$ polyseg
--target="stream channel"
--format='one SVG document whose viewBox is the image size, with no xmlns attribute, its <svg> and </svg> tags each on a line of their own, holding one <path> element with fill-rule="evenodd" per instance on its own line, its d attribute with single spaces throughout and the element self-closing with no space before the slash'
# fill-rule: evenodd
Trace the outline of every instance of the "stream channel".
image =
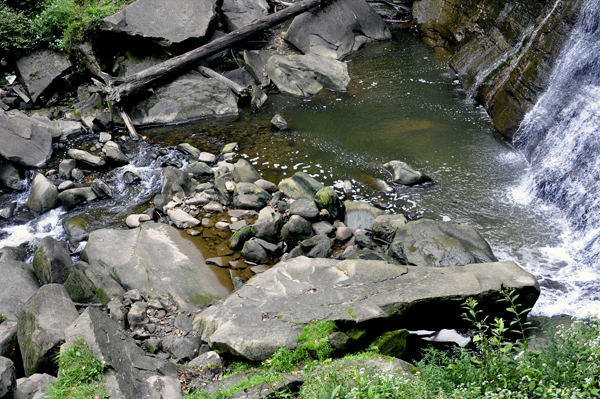
<svg viewBox="0 0 600 399">
<path fill-rule="evenodd" d="M 141 132 L 153 142 L 128 143 L 122 147 L 134 159 L 130 165 L 116 169 L 103 177 L 116 193 L 113 199 L 95 202 L 65 214 L 63 209 L 54 210 L 27 224 L 0 226 L 0 246 L 15 246 L 28 241 L 33 249 L 42 237 L 49 234 L 64 239 L 63 220 L 80 215 L 85 217 L 91 230 L 104 227 L 125 228 L 125 216 L 144 210 L 161 185 L 161 161 L 179 156 L 173 146 L 186 141 L 204 151 L 216 153 L 228 142 L 239 142 L 239 156 L 248 159 L 266 179 L 276 183 L 298 171 L 305 171 L 327 185 L 333 185 L 345 199 L 367 201 L 391 211 L 448 221 L 464 222 L 476 228 L 488 241 L 499 260 L 513 260 L 535 275 L 542 287 L 542 295 L 533 312 L 544 315 L 568 314 L 584 316 L 590 313 L 600 315 L 600 306 L 593 296 L 581 294 L 587 282 L 596 280 L 596 275 L 569 257 L 569 226 L 557 209 L 545 205 L 530 194 L 527 185 L 528 165 L 523 155 L 494 133 L 484 111 L 462 91 L 458 82 L 446 67 L 436 63 L 434 50 L 406 31 L 396 31 L 392 41 L 370 45 L 347 59 L 352 80 L 347 93 L 324 91 L 308 101 L 285 95 L 270 95 L 267 107 L 258 115 L 252 115 L 247 106 L 241 108 L 240 117 L 215 119 L 145 130 Z M 402 160 L 434 178 L 435 184 L 422 187 L 395 187 L 396 193 L 384 194 L 373 184 L 374 178 L 390 179 L 380 165 L 391 160 Z M 274 131 L 268 122 L 277 111 L 290 123 L 290 130 L 281 132 Z M 142 176 L 142 184 L 131 186 L 124 185 L 120 178 L 128 169 Z M 91 146 L 98 137 L 81 136 L 68 143 L 72 148 Z M 0 198 L 0 202 L 15 201 L 23 208 L 28 192 L 16 196 Z M 171 151 L 154 161 L 148 154 L 166 146 Z M 50 166 L 57 167 L 65 152 L 56 151 Z M 343 180 L 352 180 L 354 190 L 347 193 L 343 192 Z"/>
</svg>

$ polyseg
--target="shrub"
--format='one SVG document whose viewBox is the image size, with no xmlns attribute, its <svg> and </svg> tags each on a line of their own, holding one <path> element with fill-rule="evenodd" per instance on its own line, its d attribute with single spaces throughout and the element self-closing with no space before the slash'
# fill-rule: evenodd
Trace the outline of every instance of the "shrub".
<svg viewBox="0 0 600 399">
<path fill-rule="evenodd" d="M 6 4 L 6 0 L 0 0 L 0 54 L 7 54 L 16 55 L 30 50 L 34 48 L 37 42 L 30 19 L 26 16 L 25 12 L 15 10 Z"/>
</svg>

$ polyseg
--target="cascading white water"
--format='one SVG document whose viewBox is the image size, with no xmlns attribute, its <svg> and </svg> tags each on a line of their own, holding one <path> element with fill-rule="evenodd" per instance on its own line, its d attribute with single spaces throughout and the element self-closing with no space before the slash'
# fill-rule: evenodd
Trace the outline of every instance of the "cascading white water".
<svg viewBox="0 0 600 399">
<path fill-rule="evenodd" d="M 569 222 L 563 238 L 570 258 L 560 271 L 556 271 L 558 279 L 569 287 L 565 292 L 557 293 L 554 309 L 546 309 L 551 313 L 561 310 L 582 315 L 589 313 L 600 314 L 600 109 L 600 0 L 588 0 L 551 76 L 548 89 L 525 118 L 515 136 L 515 145 L 524 151 L 531 167 L 522 185 L 530 202 L 543 202 L 557 206 Z"/>
</svg>

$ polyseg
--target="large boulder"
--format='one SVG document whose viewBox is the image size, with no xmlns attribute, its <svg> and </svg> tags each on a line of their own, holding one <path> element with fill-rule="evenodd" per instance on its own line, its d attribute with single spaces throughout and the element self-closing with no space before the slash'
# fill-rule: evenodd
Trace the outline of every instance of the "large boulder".
<svg viewBox="0 0 600 399">
<path fill-rule="evenodd" d="M 336 59 L 341 59 L 368 43 L 380 40 L 389 40 L 392 36 L 390 30 L 382 19 L 365 0 L 336 0 L 297 16 L 293 21 L 284 38 L 306 54 L 315 54 Z"/>
<path fill-rule="evenodd" d="M 64 285 L 71 298 L 74 302 L 83 303 L 105 304 L 116 298 L 122 297 L 125 293 L 125 291 L 118 282 L 111 277 L 108 271 L 98 266 L 94 267 L 82 261 L 78 261 L 74 265 L 65 282 Z"/>
<path fill-rule="evenodd" d="M 305 55 L 273 55 L 268 61 L 265 67 L 265 70 L 270 78 L 280 91 L 285 92 L 300 97 L 311 97 L 325 87 L 332 90 L 341 91 L 346 91 L 348 85 L 350 81 L 347 64 L 334 59 L 318 55 L 310 54 Z"/>
<path fill-rule="evenodd" d="M 206 306 L 214 300 L 222 299 L 230 291 L 221 284 L 218 277 L 205 263 L 201 251 L 175 228 L 167 225 L 147 222 L 139 228 L 128 230 L 120 230 L 100 229 L 92 232 L 82 256 L 93 268 L 103 268 L 121 284 L 126 290 L 137 289 L 148 295 L 165 295 L 171 297 L 184 310 L 193 310 Z"/>
<path fill-rule="evenodd" d="M 42 285 L 52 283 L 63 284 L 66 280 L 73 267 L 73 263 L 66 243 L 58 241 L 51 236 L 47 236 L 43 238 L 34 254 L 33 265 L 34 270 L 39 280 Z"/>
<path fill-rule="evenodd" d="M 209 30 L 215 22 L 217 15 L 215 3 L 209 0 L 200 0 L 196 1 L 186 0 L 174 0 L 167 3 L 159 0 L 137 0 L 122 10 L 104 19 L 103 30 L 118 33 L 124 33 L 131 36 L 146 38 L 156 42 L 163 47 L 168 47 L 179 44 L 183 44 L 187 41 L 202 41 L 209 34 Z"/>
<path fill-rule="evenodd" d="M 72 66 L 67 56 L 63 54 L 47 49 L 40 49 L 21 57 L 16 60 L 16 65 L 20 75 L 26 85 L 32 100 L 35 104 L 37 100 L 52 83 L 56 81 L 58 77 L 66 73 Z"/>
<path fill-rule="evenodd" d="M 105 154 L 107 160 L 116 164 L 128 164 L 129 160 L 125 154 L 123 153 L 121 148 L 119 144 L 111 140 L 107 141 L 101 151 Z"/>
<path fill-rule="evenodd" d="M 80 341 L 85 342 L 93 354 L 106 364 L 107 368 L 104 375 L 107 391 L 111 398 L 123 398 L 140 399 L 144 398 L 173 399 L 183 398 L 177 372 L 174 364 L 160 358 L 147 356 L 131 337 L 121 330 L 116 322 L 97 309 L 90 307 L 66 330 L 65 344 L 60 348 L 65 351 Z"/>
<path fill-rule="evenodd" d="M 67 211 L 68 211 L 74 208 L 78 205 L 86 202 L 90 202 L 97 199 L 99 197 L 97 195 L 91 187 L 75 187 L 77 188 L 68 189 L 58 194 L 58 203 Z"/>
<path fill-rule="evenodd" d="M 393 177 L 393 181 L 398 184 L 409 186 L 430 182 L 432 178 L 430 178 L 420 171 L 416 170 L 406 163 L 401 161 L 390 161 L 382 166 L 391 173 Z"/>
<path fill-rule="evenodd" d="M 222 23 L 225 29 L 229 32 L 236 30 L 252 23 L 268 15 L 269 5 L 265 0 L 223 0 L 221 8 L 222 18 Z"/>
<path fill-rule="evenodd" d="M 450 222 L 441 222 L 428 219 L 414 220 L 402 226 L 398 227 L 388 251 L 388 255 L 392 256 L 411 265 L 436 267 L 457 266 L 475 263 L 484 263 L 497 261 L 489 245 L 475 229 L 465 224 Z"/>
<path fill-rule="evenodd" d="M 157 208 L 162 210 L 163 207 L 172 200 L 175 195 L 182 199 L 191 189 L 191 180 L 189 174 L 185 173 L 173 166 L 169 166 L 163 170 L 163 179 L 161 188 L 161 192 L 154 197 L 154 203 Z"/>
<path fill-rule="evenodd" d="M 5 357 L 0 356 L 0 398 L 7 399 L 12 399 L 17 387 L 16 380 L 16 369 L 13 361 Z"/>
<path fill-rule="evenodd" d="M 293 215 L 286 224 L 284 224 L 281 231 L 281 235 L 288 245 L 292 246 L 292 247 L 296 245 L 298 241 L 304 240 L 312 236 L 313 232 L 311 223 L 305 219 L 297 215 Z"/>
<path fill-rule="evenodd" d="M 252 183 L 238 183 L 235 187 L 233 195 L 233 205 L 238 209 L 259 210 L 263 209 L 271 198 L 271 195 L 264 190 Z"/>
<path fill-rule="evenodd" d="M 15 393 L 15 399 L 40 399 L 45 397 L 49 391 L 52 383 L 56 381 L 56 377 L 48 374 L 34 374 L 27 378 L 21 378 L 17 380 L 17 390 Z"/>
<path fill-rule="evenodd" d="M 323 184 L 319 182 L 306 173 L 304 172 L 297 172 L 290 178 L 282 180 L 279 184 L 278 189 L 288 197 L 294 199 L 301 199 L 303 198 L 312 200 L 315 195 L 320 189 L 324 188 Z"/>
<path fill-rule="evenodd" d="M 484 310 L 493 317 L 506 315 L 505 305 L 497 302 L 502 296 L 500 291 L 506 288 L 515 288 L 524 309 L 533 306 L 540 293 L 539 285 L 533 276 L 512 262 L 481 264 L 445 268 L 443 274 L 436 268 L 392 265 L 382 261 L 349 260 L 340 261 L 300 257 L 281 263 L 255 276 L 223 301 L 199 313 L 194 320 L 194 326 L 210 347 L 255 361 L 265 360 L 280 348 L 294 348 L 304 324 L 317 320 L 330 320 L 338 322 L 338 327 L 360 324 L 365 329 L 378 333 L 395 329 L 400 325 L 408 329 L 437 329 L 464 326 L 462 305 L 467 298 L 475 296 Z"/>
<path fill-rule="evenodd" d="M 341 209 L 341 205 L 339 197 L 335 191 L 332 187 L 323 187 L 316 193 L 314 197 L 314 201 L 319 209 L 327 211 L 332 219 L 337 219 Z"/>
<path fill-rule="evenodd" d="M 21 179 L 20 174 L 18 170 L 11 162 L 7 162 L 0 158 L 0 187 L 3 187 L 14 190 L 20 190 L 24 189 L 26 185 L 24 183 Z"/>
<path fill-rule="evenodd" d="M 129 109 L 129 113 L 134 125 L 157 125 L 203 118 L 234 115 L 238 115 L 237 99 L 231 90 L 221 82 L 211 78 L 206 78 L 197 72 L 191 72 L 180 77 L 168 84 L 157 88 L 147 97 Z"/>
<path fill-rule="evenodd" d="M 254 183 L 258 180 L 262 178 L 261 176 L 254 168 L 249 162 L 244 159 L 240 159 L 234 166 L 233 174 L 233 178 L 236 183 L 243 182 L 250 183 Z"/>
<path fill-rule="evenodd" d="M 59 345 L 63 343 L 66 329 L 77 319 L 79 315 L 64 286 L 57 284 L 50 284 L 42 287 L 27 302 L 21 310 L 18 320 L 17 333 L 25 374 L 29 376 L 37 372 L 47 372 L 54 375 L 57 368 L 54 358 Z"/>
<path fill-rule="evenodd" d="M 18 111 L 14 110 L 8 112 L 0 111 L 0 147 L 0 156 L 10 161 L 29 167 L 35 168 L 40 167 L 46 163 L 52 154 L 52 137 L 55 130 L 29 117 Z"/>
<path fill-rule="evenodd" d="M 43 213 L 58 206 L 58 188 L 41 173 L 37 173 L 34 178 L 29 196 L 27 202 L 27 206 L 33 214 L 38 215 Z"/>
<path fill-rule="evenodd" d="M 82 150 L 75 149 L 71 149 L 66 153 L 70 158 L 74 159 L 79 162 L 84 164 L 89 167 L 98 168 L 105 166 L 106 162 L 103 158 L 94 155 Z"/>
<path fill-rule="evenodd" d="M 271 242 L 276 242 L 283 224 L 283 217 L 279 212 L 270 207 L 264 207 L 259 213 L 258 219 L 251 227 L 251 233 L 250 237 L 254 236 Z M 233 242 L 233 236 L 232 238 L 232 244 Z"/>
<path fill-rule="evenodd" d="M 375 236 L 386 241 L 391 242 L 396 231 L 400 227 L 404 226 L 408 222 L 405 216 L 401 214 L 395 214 L 393 215 L 381 215 L 374 219 L 372 223 L 372 229 L 375 234 Z"/>
<path fill-rule="evenodd" d="M 0 323 L 0 356 L 7 357 L 14 361 L 17 361 L 20 365 L 20 358 L 18 350 L 18 345 L 16 333 L 17 333 L 17 324 L 16 320 L 6 320 Z"/>
<path fill-rule="evenodd" d="M 344 222 L 346 226 L 353 230 L 360 229 L 371 230 L 374 220 L 378 217 L 387 213 L 380 209 L 374 207 L 366 203 L 357 201 L 344 201 L 345 214 L 345 218 Z"/>
<path fill-rule="evenodd" d="M 39 288 L 38 282 L 28 264 L 14 260 L 8 259 L 0 262 L 0 274 L 3 276 L 0 279 L 0 314 L 9 320 L 16 321 L 23 305 L 36 293 Z"/>
</svg>

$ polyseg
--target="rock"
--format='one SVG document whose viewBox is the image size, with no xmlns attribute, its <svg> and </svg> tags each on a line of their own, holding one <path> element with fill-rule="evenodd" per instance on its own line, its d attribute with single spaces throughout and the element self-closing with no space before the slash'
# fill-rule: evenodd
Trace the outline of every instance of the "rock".
<svg viewBox="0 0 600 399">
<path fill-rule="evenodd" d="M 471 227 L 465 224 L 449 222 L 439 222 L 428 219 L 412 221 L 397 229 L 387 254 L 412 265 L 438 267 L 457 266 L 475 263 L 485 263 L 497 261 L 488 243 Z"/>
<path fill-rule="evenodd" d="M 408 334 L 409 336 L 409 331 L 405 329 L 400 330 L 389 331 L 376 338 L 371 345 L 377 348 L 377 353 L 394 357 L 399 358 L 403 355 L 406 349 Z"/>
<path fill-rule="evenodd" d="M 258 242 L 256 238 L 252 238 L 245 242 L 242 249 L 241 254 L 244 258 L 251 262 L 258 264 L 260 264 L 268 262 L 269 258 L 265 249 Z"/>
<path fill-rule="evenodd" d="M 103 30 L 118 33 L 124 33 L 130 36 L 150 39 L 163 47 L 186 44 L 190 42 L 197 44 L 205 40 L 209 34 L 209 29 L 217 18 L 215 3 L 208 0 L 193 1 L 185 0 L 178 0 L 168 4 L 155 0 L 137 0 L 122 10 L 104 19 Z"/>
<path fill-rule="evenodd" d="M 112 140 L 112 136 L 110 133 L 104 132 L 100 132 L 98 141 L 101 143 L 106 143 Z"/>
<path fill-rule="evenodd" d="M 238 144 L 237 142 L 233 142 L 225 145 L 221 151 L 222 154 L 233 152 L 239 149 Z M 233 171 L 233 169 L 230 170 Z"/>
<path fill-rule="evenodd" d="M 211 367 L 222 367 L 222 362 L 220 357 L 218 353 L 214 351 L 210 351 L 200 355 L 189 363 L 188 367 L 203 369 Z"/>
<path fill-rule="evenodd" d="M 0 357 L 0 398 L 12 399 L 17 387 L 16 380 L 16 369 L 13 361 L 5 357 Z"/>
<path fill-rule="evenodd" d="M 195 227 L 200 224 L 199 220 L 191 216 L 179 208 L 175 210 L 169 210 L 167 214 L 171 220 L 178 228 L 182 229 L 186 229 L 190 228 Z"/>
<path fill-rule="evenodd" d="M 165 124 L 203 118 L 234 115 L 238 115 L 237 99 L 231 90 L 221 82 L 211 78 L 206 78 L 197 72 L 190 72 L 163 86 L 157 88 L 148 96 L 129 109 L 129 113 L 133 123 L 137 126 Z"/>
<path fill-rule="evenodd" d="M 144 214 L 135 214 L 133 215 L 129 215 L 126 219 L 126 223 L 129 228 L 136 228 L 140 226 L 141 222 L 144 222 L 152 220 L 151 219 L 148 215 Z"/>
<path fill-rule="evenodd" d="M 146 313 L 147 307 L 147 303 L 140 301 L 134 303 L 128 313 L 127 318 L 129 326 L 134 330 L 144 326 L 149 323 L 149 321 Z"/>
<path fill-rule="evenodd" d="M 4 247 L 0 248 L 0 264 L 5 260 L 10 260 L 25 261 L 28 256 L 27 250 L 22 245 L 18 247 Z"/>
<path fill-rule="evenodd" d="M 139 229 L 125 230 L 115 230 L 101 229 L 92 232 L 82 256 L 92 267 L 98 267 L 106 270 L 126 289 L 137 289 L 146 294 L 170 296 L 182 310 L 194 310 L 222 298 L 228 294 L 228 289 L 222 286 L 214 272 L 205 263 L 201 251 L 175 228 L 168 225 L 146 222 Z"/>
<path fill-rule="evenodd" d="M 34 215 L 39 215 L 58 206 L 58 188 L 53 184 L 41 173 L 37 173 L 34 178 L 29 196 L 27 202 L 27 206 Z"/>
<path fill-rule="evenodd" d="M 20 174 L 17 168 L 10 162 L 5 162 L 0 157 L 0 187 L 4 187 L 13 190 L 23 190 L 26 186 L 21 179 Z"/>
<path fill-rule="evenodd" d="M 106 162 L 105 160 L 97 156 L 95 156 L 85 151 L 81 150 L 74 149 L 70 149 L 67 153 L 68 156 L 77 161 L 81 162 L 86 165 L 95 168 L 99 168 L 105 166 Z"/>
<path fill-rule="evenodd" d="M 98 198 L 111 198 L 113 197 L 113 193 L 111 188 L 103 181 L 99 179 L 94 179 L 94 180 L 91 185 L 91 187 L 92 191 L 96 194 Z"/>
<path fill-rule="evenodd" d="M 399 161 L 390 161 L 382 166 L 391 173 L 393 177 L 393 181 L 398 184 L 410 186 L 424 183 L 432 181 L 430 178 L 421 172 L 414 169 L 406 163 Z"/>
<path fill-rule="evenodd" d="M 213 154 L 206 152 L 201 152 L 198 157 L 198 161 L 201 162 L 208 163 L 206 164 L 211 164 L 215 162 L 216 160 L 216 156 Z"/>
<path fill-rule="evenodd" d="M 75 181 L 79 181 L 85 176 L 83 172 L 79 169 L 75 168 L 71 173 L 71 176 Z"/>
<path fill-rule="evenodd" d="M 52 137 L 56 129 L 47 126 L 31 118 L 16 110 L 6 112 L 0 112 L 0 140 L 3 144 L 0 148 L 0 156 L 10 161 L 29 167 L 36 168 L 40 167 L 46 163 L 52 154 Z"/>
<path fill-rule="evenodd" d="M 322 221 L 322 222 L 313 223 L 312 226 L 315 235 L 322 235 L 329 236 L 333 234 L 331 233 L 334 233 L 336 229 L 330 223 L 326 221 Z"/>
<path fill-rule="evenodd" d="M 372 222 L 379 216 L 386 214 L 386 212 L 363 202 L 346 201 L 344 202 L 345 212 L 345 218 L 344 222 L 350 229 L 355 230 L 357 229 L 372 230 Z"/>
<path fill-rule="evenodd" d="M 285 130 L 289 127 L 287 122 L 280 114 L 276 114 L 270 121 L 273 126 L 280 130 Z"/>
<path fill-rule="evenodd" d="M 252 112 L 256 114 L 262 110 L 268 99 L 268 97 L 262 89 L 257 85 L 251 85 L 251 108 Z"/>
<path fill-rule="evenodd" d="M 190 317 L 185 314 L 181 313 L 175 318 L 174 325 L 175 328 L 179 329 L 184 332 L 188 332 L 193 330 L 193 321 Z"/>
<path fill-rule="evenodd" d="M 214 176 L 214 171 L 208 165 L 203 162 L 197 161 L 199 162 L 193 162 L 186 166 L 183 173 L 190 175 L 195 179 L 200 179 L 207 176 L 212 177 Z"/>
<path fill-rule="evenodd" d="M 162 344 L 163 350 L 170 354 L 175 358 L 185 361 L 189 361 L 195 358 L 198 354 L 201 342 L 200 337 L 195 336 L 179 337 L 171 335 L 164 338 Z"/>
<path fill-rule="evenodd" d="M 354 236 L 356 244 L 358 244 L 360 248 L 365 248 L 373 250 L 381 250 L 378 245 L 374 242 L 370 236 L 369 236 L 367 231 L 362 229 L 358 229 L 354 231 Z"/>
<path fill-rule="evenodd" d="M 352 52 L 356 51 L 366 43 L 381 40 L 388 40 L 392 38 L 391 32 L 383 20 L 365 0 L 338 0 L 295 17 L 285 35 L 285 39 L 306 54 L 315 54 L 340 60 Z"/>
<path fill-rule="evenodd" d="M 45 90 L 57 80 L 57 78 L 66 73 L 72 66 L 67 56 L 57 52 L 46 49 L 41 49 L 21 57 L 16 60 L 17 69 L 25 84 L 33 102 L 36 103 L 39 97 L 44 94 Z"/>
<path fill-rule="evenodd" d="M 29 377 L 17 380 L 17 390 L 15 395 L 15 399 L 39 399 L 44 398 L 49 391 L 51 384 L 56 381 L 56 377 L 46 374 L 34 374 Z"/>
<path fill-rule="evenodd" d="M 172 166 L 167 166 L 163 172 L 163 180 L 161 190 L 161 192 L 154 197 L 154 203 L 156 208 L 161 209 L 177 195 L 181 198 L 185 197 L 192 189 L 191 185 L 190 176 L 186 174 L 182 171 Z"/>
<path fill-rule="evenodd" d="M 231 209 L 227 211 L 228 215 L 232 218 L 239 218 L 237 219 L 244 218 L 257 218 L 259 217 L 259 213 L 253 210 L 252 210 Z"/>
<path fill-rule="evenodd" d="M 246 26 L 268 15 L 269 7 L 268 3 L 264 0 L 224 0 L 221 7 L 222 17 L 222 21 L 224 28 L 228 33 Z"/>
<path fill-rule="evenodd" d="M 343 256 L 342 259 L 353 259 L 370 260 L 383 261 L 392 264 L 400 264 L 400 262 L 392 257 L 382 253 L 376 251 L 371 249 L 359 249 L 356 247 L 352 247 L 356 250 L 350 251 Z"/>
<path fill-rule="evenodd" d="M 82 261 L 77 261 L 64 284 L 64 285 L 71 298 L 74 302 L 83 303 L 104 304 L 109 303 L 112 299 L 122 297 L 125 291 L 118 282 L 113 279 L 110 274 L 103 269 L 98 267 L 93 267 L 87 263 Z"/>
<path fill-rule="evenodd" d="M 80 187 L 66 190 L 58 194 L 58 202 L 64 209 L 68 211 L 74 208 L 78 205 L 85 202 L 90 202 L 98 198 L 98 197 L 94 191 L 91 187 Z"/>
<path fill-rule="evenodd" d="M 299 199 L 303 198 L 312 200 L 315 195 L 323 186 L 323 185 L 304 172 L 297 172 L 290 178 L 282 180 L 279 185 L 279 190 L 283 192 L 288 197 L 294 199 Z"/>
<path fill-rule="evenodd" d="M 105 376 L 108 394 L 113 398 L 169 398 L 178 399 L 182 398 L 182 394 L 175 365 L 159 358 L 147 356 L 126 333 L 119 329 L 118 325 L 98 309 L 90 307 L 80 316 L 66 332 L 65 343 L 60 350 L 65 350 L 70 348 L 80 340 L 84 341 L 93 353 L 102 361 L 106 362 L 107 370 Z"/>
<path fill-rule="evenodd" d="M 34 254 L 33 263 L 33 267 L 40 282 L 43 285 L 52 283 L 63 284 L 66 280 L 73 267 L 73 262 L 70 256 L 66 243 L 57 241 L 51 236 L 46 236 L 40 243 Z"/>
<path fill-rule="evenodd" d="M 83 217 L 75 217 L 69 219 L 64 222 L 63 226 L 67 234 L 68 240 L 71 245 L 84 241 L 89 237 L 88 226 L 86 219 Z"/>
<path fill-rule="evenodd" d="M 273 183 L 263 179 L 259 179 L 254 182 L 254 184 L 271 194 L 275 193 L 277 190 L 277 186 Z"/>
<path fill-rule="evenodd" d="M 63 182 L 57 187 L 59 192 L 61 192 L 75 187 L 75 183 L 69 180 L 67 180 Z"/>
<path fill-rule="evenodd" d="M 263 239 L 270 242 L 277 242 L 281 228 L 283 225 L 283 218 L 281 214 L 270 207 L 265 207 L 260 211 L 258 219 L 252 227 L 252 232 L 255 237 Z"/>
<path fill-rule="evenodd" d="M 305 219 L 312 220 L 316 219 L 319 215 L 319 210 L 317 206 L 313 200 L 301 198 L 291 203 L 290 210 L 290 214 L 300 216 Z"/>
<path fill-rule="evenodd" d="M 336 239 L 342 243 L 343 243 L 350 239 L 353 235 L 352 229 L 349 228 L 344 226 L 345 227 L 339 227 L 336 231 Z"/>
<path fill-rule="evenodd" d="M 271 197 L 266 191 L 251 183 L 238 183 L 235 188 L 233 195 L 233 205 L 237 208 L 255 210 L 260 210 L 266 206 Z"/>
<path fill-rule="evenodd" d="M 304 240 L 308 238 L 312 235 L 312 225 L 308 221 L 297 215 L 292 215 L 289 220 L 283 227 L 281 231 L 281 235 L 288 245 L 295 246 L 298 241 Z"/>
<path fill-rule="evenodd" d="M 258 180 L 261 179 L 261 175 L 255 170 L 249 162 L 244 159 L 240 159 L 234 166 L 233 174 L 233 178 L 236 183 L 244 182 L 247 183 L 253 183 Z"/>
<path fill-rule="evenodd" d="M 125 184 L 132 185 L 141 182 L 141 177 L 137 174 L 131 171 L 126 171 L 123 175 L 122 179 Z"/>
<path fill-rule="evenodd" d="M 120 165 L 128 164 L 129 160 L 126 155 L 122 151 L 120 145 L 113 141 L 109 141 L 104 144 L 104 146 L 101 151 L 106 155 L 106 159 L 110 162 Z"/>
<path fill-rule="evenodd" d="M 323 235 L 319 236 L 315 236 L 309 239 L 302 241 L 300 245 L 303 251 L 308 258 L 328 258 L 332 255 L 333 251 L 333 242 L 326 236 Z"/>
<path fill-rule="evenodd" d="M 347 64 L 330 58 L 317 55 L 310 54 L 308 55 L 273 55 L 266 64 L 265 70 L 269 77 L 281 92 L 285 92 L 300 97 L 310 97 L 314 95 L 324 88 L 339 91 L 346 91 L 350 78 L 348 71 Z"/>
<path fill-rule="evenodd" d="M 177 145 L 177 149 L 188 155 L 189 155 L 197 159 L 199 156 L 201 152 L 200 150 L 188 143 L 181 143 Z"/>
<path fill-rule="evenodd" d="M 220 204 L 226 206 L 231 204 L 231 196 L 229 191 L 227 187 L 227 181 L 220 177 L 216 177 L 214 183 L 214 190 L 218 200 Z"/>
<path fill-rule="evenodd" d="M 203 206 L 202 210 L 206 212 L 217 213 L 223 213 L 224 211 L 224 207 L 220 203 L 213 201 L 212 201 L 208 204 Z"/>
<path fill-rule="evenodd" d="M 252 229 L 252 227 L 248 226 L 244 226 L 235 232 L 230 239 L 230 248 L 234 250 L 239 250 L 244 244 L 247 241 L 254 236 Z"/>
<path fill-rule="evenodd" d="M 376 218 L 372 223 L 372 229 L 375 235 L 375 236 L 388 242 L 391 242 L 394 235 L 396 231 L 399 227 L 403 226 L 408 222 L 405 216 L 401 214 L 396 215 L 381 215 Z"/>
<path fill-rule="evenodd" d="M 438 268 L 399 266 L 376 261 L 340 261 L 299 257 L 279 264 L 251 279 L 233 295 L 199 313 L 194 320 L 194 327 L 211 347 L 254 361 L 265 360 L 282 347 L 291 349 L 297 346 L 296 339 L 302 331 L 302 324 L 317 320 L 333 320 L 340 325 L 360 323 L 363 328 L 378 328 L 384 323 L 390 326 L 402 325 L 410 329 L 437 329 L 441 326 L 448 328 L 464 325 L 462 304 L 467 297 L 476 297 L 491 318 L 506 314 L 505 307 L 496 302 L 501 289 L 515 288 L 523 307 L 530 308 L 539 296 L 539 285 L 533 276 L 512 262 L 505 262 L 446 268 L 442 275 Z"/>
<path fill-rule="evenodd" d="M 49 284 L 41 287 L 27 302 L 21 310 L 18 319 L 17 335 L 25 372 L 28 377 L 37 372 L 47 372 L 54 373 L 57 367 L 54 361 L 55 352 L 65 338 L 65 330 L 77 319 L 79 315 L 64 286 L 57 284 Z"/>
</svg>

